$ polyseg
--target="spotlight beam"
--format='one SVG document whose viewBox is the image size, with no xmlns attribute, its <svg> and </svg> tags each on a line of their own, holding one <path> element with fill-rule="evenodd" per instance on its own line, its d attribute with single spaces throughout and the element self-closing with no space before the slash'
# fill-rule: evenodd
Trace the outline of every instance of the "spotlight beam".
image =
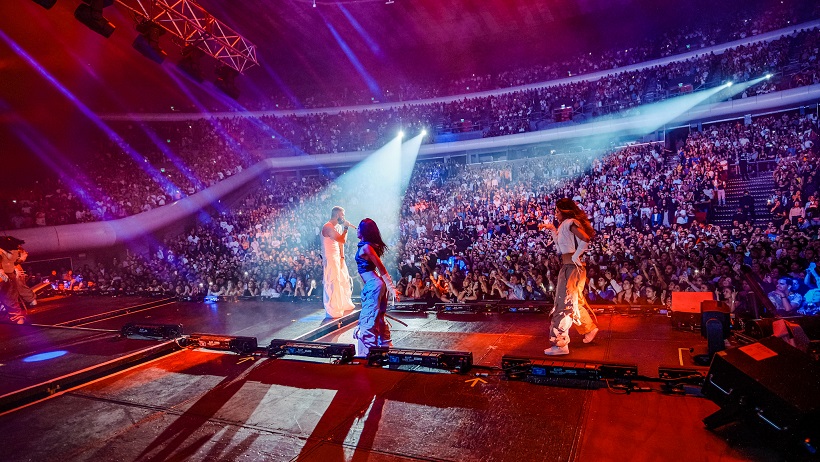
<svg viewBox="0 0 820 462">
<path fill-rule="evenodd" d="M 37 61 L 27 53 L 11 38 L 0 30 L 0 38 L 8 44 L 11 48 L 65 97 L 91 122 L 99 129 L 138 165 L 146 172 L 149 176 L 163 191 L 167 195 L 173 198 L 178 188 L 155 168 L 141 155 L 103 121 L 87 106 L 81 101 L 63 85 Z"/>
</svg>

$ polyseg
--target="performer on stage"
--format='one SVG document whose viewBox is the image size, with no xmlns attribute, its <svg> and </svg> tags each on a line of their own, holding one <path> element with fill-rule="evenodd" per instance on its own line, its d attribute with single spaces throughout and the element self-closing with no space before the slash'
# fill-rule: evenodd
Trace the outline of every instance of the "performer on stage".
<svg viewBox="0 0 820 462">
<path fill-rule="evenodd" d="M 345 210 L 339 206 L 335 206 L 332 210 L 330 220 L 324 224 L 321 232 L 322 238 L 323 264 L 323 302 L 328 317 L 335 318 L 341 317 L 345 311 L 350 311 L 354 309 L 354 305 L 352 301 L 352 281 L 345 261 L 344 248 L 349 228 L 353 228 L 352 224 L 345 220 Z"/>
<path fill-rule="evenodd" d="M 562 259 L 562 266 L 558 278 L 555 295 L 555 304 L 551 314 L 550 342 L 552 346 L 543 352 L 548 355 L 564 355 L 569 353 L 568 345 L 570 341 L 569 331 L 570 325 L 575 324 L 577 330 L 584 336 L 583 343 L 590 343 L 599 330 L 591 318 L 583 292 L 586 281 L 586 270 L 581 258 L 595 232 L 587 216 L 572 199 L 562 198 L 556 202 L 556 219 L 560 223 L 557 229 L 551 222 L 541 226 L 552 233 L 554 243 Z"/>
<path fill-rule="evenodd" d="M 22 247 L 22 241 L 18 248 L 17 255 L 17 259 L 15 263 L 15 267 L 17 275 L 18 291 L 23 301 L 29 306 L 37 306 L 36 294 L 33 291 L 27 284 L 27 276 L 21 264 L 25 262 L 28 256 L 28 252 Z"/>
<path fill-rule="evenodd" d="M 360 222 L 357 235 L 360 240 L 357 253 L 355 257 L 359 274 L 363 281 L 361 300 L 362 307 L 359 320 L 359 324 L 353 336 L 357 339 L 357 356 L 366 356 L 371 348 L 377 346 L 392 347 L 390 328 L 385 320 L 387 305 L 387 291 L 389 290 L 398 302 L 399 297 L 394 284 L 388 272 L 382 262 L 381 257 L 388 248 L 383 241 L 377 224 L 371 218 L 366 218 Z"/>
<path fill-rule="evenodd" d="M 0 304 L 5 305 L 5 310 L 4 319 L 15 324 L 24 324 L 26 321 L 24 309 L 21 299 L 15 268 L 16 263 L 19 257 L 19 246 L 25 242 L 10 236 L 4 236 L 0 238 Z"/>
</svg>

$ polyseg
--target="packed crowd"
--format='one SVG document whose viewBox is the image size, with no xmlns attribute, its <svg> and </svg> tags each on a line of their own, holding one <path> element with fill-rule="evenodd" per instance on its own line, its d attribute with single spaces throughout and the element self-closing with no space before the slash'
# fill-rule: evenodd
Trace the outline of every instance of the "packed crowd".
<svg viewBox="0 0 820 462">
<path fill-rule="evenodd" d="M 434 126 L 436 132 L 480 131 L 485 136 L 499 136 L 544 129 L 562 107 L 589 118 L 614 113 L 628 114 L 684 81 L 698 87 L 729 79 L 744 80 L 781 69 L 794 57 L 800 57 L 800 72 L 789 77 L 780 76 L 746 89 L 741 96 L 819 82 L 820 31 L 814 29 L 770 42 L 734 48 L 721 55 L 708 55 L 645 70 L 615 74 L 597 81 L 547 87 L 484 98 L 468 98 L 450 103 L 410 105 L 388 110 L 276 117 L 267 116 L 256 119 L 241 117 L 212 120 L 200 119 L 181 122 L 145 123 L 128 122 L 114 128 L 128 144 L 107 140 L 95 149 L 97 154 L 84 166 L 64 175 L 56 189 L 51 181 L 43 181 L 9 199 L 0 200 L 0 228 L 8 229 L 84 222 L 119 218 L 155 208 L 201 190 L 276 152 L 330 153 L 377 148 L 401 128 L 411 132 Z M 434 133 L 427 141 L 437 141 Z"/>
<path fill-rule="evenodd" d="M 313 154 L 367 150 L 381 146 L 401 129 L 417 132 L 426 127 L 431 133 L 426 142 L 435 142 L 444 135 L 463 132 L 480 132 L 485 138 L 546 129 L 568 111 L 567 117 L 584 120 L 611 114 L 628 115 L 634 113 L 639 106 L 698 89 L 713 87 L 728 81 L 746 82 L 771 73 L 773 77 L 745 89 L 738 97 L 747 97 L 820 81 L 817 46 L 820 30 L 813 29 L 772 41 L 733 48 L 720 55 L 711 54 L 635 71 L 615 73 L 596 81 L 582 81 L 570 84 L 550 85 L 524 91 L 517 91 L 486 97 L 469 97 L 446 103 L 419 103 L 384 109 L 363 111 L 319 112 L 306 115 L 264 116 L 257 119 L 237 118 L 220 120 L 219 130 L 243 139 L 242 147 L 251 151 L 281 149 L 285 140 L 300 151 Z M 167 135 L 175 149 L 176 140 L 198 138 L 189 135 L 211 127 L 211 123 L 187 121 L 155 128 L 155 130 L 177 130 Z M 785 69 L 799 55 L 801 78 L 795 79 L 798 69 Z"/>
<path fill-rule="evenodd" d="M 820 16 L 820 7 L 806 8 L 801 1 L 780 1 L 774 9 L 771 4 L 747 4 L 737 10 L 698 16 L 694 24 L 688 24 L 680 18 L 668 27 L 664 33 L 636 45 L 626 47 L 612 39 L 612 49 L 593 51 L 564 59 L 546 63 L 506 70 L 495 74 L 485 73 L 462 75 L 434 76 L 430 79 L 418 78 L 411 81 L 401 81 L 384 84 L 382 95 L 374 96 L 370 91 L 353 89 L 348 86 L 317 94 L 313 88 L 291 88 L 292 95 L 288 97 L 273 95 L 268 100 L 262 99 L 250 103 L 253 110 L 336 107 L 384 102 L 411 101 L 451 95 L 458 95 L 530 84 L 621 67 L 688 52 L 760 34 L 809 20 Z"/>
<path fill-rule="evenodd" d="M 547 233 L 538 230 L 538 223 L 551 219 L 556 198 L 572 197 L 586 210 L 598 235 L 588 253 L 588 298 L 591 303 L 664 305 L 675 291 L 713 292 L 740 316 L 753 316 L 765 309 L 754 301 L 747 283 L 736 273 L 736 265 L 749 264 L 781 314 L 815 313 L 818 301 L 816 264 L 820 250 L 820 218 L 817 214 L 818 121 L 815 116 L 786 113 L 755 118 L 749 126 L 740 121 L 712 125 L 690 135 L 671 151 L 659 143 L 628 146 L 599 156 L 591 152 L 568 155 L 551 155 L 498 163 L 466 164 L 454 160 L 417 163 L 402 208 L 400 226 L 386 259 L 400 290 L 408 299 L 463 301 L 496 299 L 549 300 L 560 263 Z M 78 269 L 75 275 L 63 275 L 64 288 L 89 289 L 101 293 L 154 292 L 194 299 L 208 295 L 228 297 L 254 296 L 289 299 L 321 296 L 322 269 L 318 233 L 341 193 L 328 177 L 317 175 L 302 179 L 273 177 L 238 207 L 157 246 L 149 255 L 128 254 L 125 258 Z M 798 216 L 772 214 L 774 220 L 762 226 L 754 225 L 753 215 L 740 215 L 730 226 L 711 225 L 707 210 L 720 200 L 720 189 L 728 174 L 728 158 L 756 150 L 772 157 L 774 168 L 771 172 L 778 185 L 773 194 L 785 209 L 803 209 Z M 355 239 L 346 247 L 351 262 Z"/>
</svg>

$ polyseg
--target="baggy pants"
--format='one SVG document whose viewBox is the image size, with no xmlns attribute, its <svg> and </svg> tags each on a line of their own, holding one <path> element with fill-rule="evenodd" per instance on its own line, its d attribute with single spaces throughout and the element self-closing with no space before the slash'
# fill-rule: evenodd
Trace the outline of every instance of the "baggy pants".
<svg viewBox="0 0 820 462">
<path fill-rule="evenodd" d="M 583 291 L 586 281 L 586 271 L 584 267 L 573 264 L 564 264 L 559 272 L 555 295 L 555 304 L 551 314 L 550 343 L 555 346 L 564 347 L 570 344 L 569 329 L 572 324 L 576 324 L 576 330 L 583 335 L 597 328 L 589 313 Z"/>
<path fill-rule="evenodd" d="M 364 283 L 361 296 L 362 309 L 360 313 L 359 324 L 353 336 L 357 339 L 357 356 L 366 356 L 371 348 L 377 346 L 392 347 L 391 334 L 389 327 L 385 320 L 388 299 L 386 285 L 381 278 L 375 277 Z"/>
<path fill-rule="evenodd" d="M 4 305 L 10 321 L 16 324 L 23 324 L 25 320 L 25 316 L 24 309 L 21 303 L 21 299 L 18 288 L 17 276 L 13 271 L 8 275 L 8 281 L 4 282 L 0 279 L 0 303 Z"/>
<path fill-rule="evenodd" d="M 18 292 L 23 301 L 27 304 L 31 304 L 32 302 L 36 300 L 36 296 L 33 291 L 26 283 L 26 279 L 25 274 L 17 274 L 17 280 Z"/>
</svg>

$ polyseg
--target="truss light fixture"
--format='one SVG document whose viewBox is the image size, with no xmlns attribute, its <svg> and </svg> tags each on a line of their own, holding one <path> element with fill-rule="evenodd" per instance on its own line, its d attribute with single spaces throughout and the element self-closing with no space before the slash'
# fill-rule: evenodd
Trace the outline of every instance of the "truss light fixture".
<svg viewBox="0 0 820 462">
<path fill-rule="evenodd" d="M 51 8 L 55 5 L 57 0 L 32 0 L 36 3 L 46 9 L 50 9 Z"/>
<path fill-rule="evenodd" d="M 75 18 L 97 33 L 107 38 L 112 35 L 116 27 L 103 16 L 103 9 L 112 5 L 114 0 L 84 0 L 76 9 L 74 14 Z"/>
<path fill-rule="evenodd" d="M 204 54 L 200 49 L 193 45 L 189 44 L 184 47 L 181 52 L 181 58 L 177 65 L 184 73 L 199 83 L 202 83 L 204 80 L 201 69 L 200 61 Z"/>
<path fill-rule="evenodd" d="M 239 90 L 235 83 L 236 78 L 239 74 L 236 70 L 226 65 L 221 65 L 216 68 L 215 73 L 217 77 L 215 84 L 217 88 L 218 88 L 224 93 L 235 100 L 239 98 Z"/>
<path fill-rule="evenodd" d="M 159 43 L 159 38 L 165 34 L 165 30 L 157 24 L 151 21 L 146 20 L 137 24 L 136 29 L 139 33 L 132 44 L 133 47 L 144 56 L 160 64 L 161 64 L 168 55 L 161 47 Z"/>
</svg>

